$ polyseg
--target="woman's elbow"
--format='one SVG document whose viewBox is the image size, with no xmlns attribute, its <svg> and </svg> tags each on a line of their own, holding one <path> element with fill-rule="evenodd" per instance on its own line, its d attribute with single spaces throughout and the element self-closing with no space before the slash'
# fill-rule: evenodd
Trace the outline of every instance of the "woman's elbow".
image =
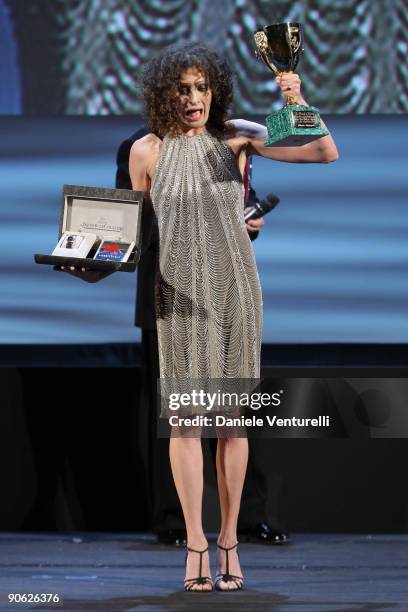
<svg viewBox="0 0 408 612">
<path fill-rule="evenodd" d="M 332 150 L 334 151 L 328 151 L 323 153 L 320 159 L 321 163 L 326 163 L 326 164 L 334 162 L 338 160 L 339 158 L 339 154 L 337 150 Z"/>
</svg>

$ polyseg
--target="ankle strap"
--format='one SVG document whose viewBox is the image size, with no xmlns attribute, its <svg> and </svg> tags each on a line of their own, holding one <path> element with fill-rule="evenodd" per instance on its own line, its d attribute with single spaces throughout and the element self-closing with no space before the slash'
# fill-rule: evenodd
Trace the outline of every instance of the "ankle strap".
<svg viewBox="0 0 408 612">
<path fill-rule="evenodd" d="M 199 579 L 203 578 L 202 577 L 202 555 L 208 551 L 208 545 L 207 548 L 201 551 L 196 550 L 191 548 L 187 545 L 186 544 L 186 549 L 188 552 L 192 552 L 196 553 L 200 555 L 199 560 Z"/>
<path fill-rule="evenodd" d="M 208 545 L 207 548 L 201 551 L 200 551 L 190 548 L 187 544 L 186 549 L 187 551 L 196 553 L 201 555 L 208 551 Z"/>
<path fill-rule="evenodd" d="M 232 546 L 228 548 L 222 546 L 217 543 L 217 547 L 227 552 L 231 550 L 232 550 L 238 546 L 239 542 L 238 542 Z"/>
<path fill-rule="evenodd" d="M 234 549 L 238 546 L 239 542 L 228 548 L 222 546 L 217 543 L 217 547 L 222 550 L 226 552 L 226 572 L 224 575 L 228 577 L 228 581 L 230 576 L 231 576 L 229 570 L 229 554 L 228 556 L 229 551 L 233 550 Z"/>
</svg>

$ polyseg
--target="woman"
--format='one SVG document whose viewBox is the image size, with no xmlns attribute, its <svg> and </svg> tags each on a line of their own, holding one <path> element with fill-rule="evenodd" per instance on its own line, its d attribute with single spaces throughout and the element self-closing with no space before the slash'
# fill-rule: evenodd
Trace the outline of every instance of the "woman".
<svg viewBox="0 0 408 612">
<path fill-rule="evenodd" d="M 129 168 L 133 189 L 148 192 L 158 221 L 160 250 L 158 275 L 156 281 L 156 307 L 161 379 L 234 379 L 259 377 L 262 316 L 262 299 L 253 251 L 244 223 L 243 210 L 244 191 L 242 177 L 248 155 L 256 154 L 276 160 L 294 162 L 330 162 L 338 158 L 335 144 L 330 135 L 301 147 L 264 148 L 266 129 L 261 125 L 243 120 L 227 121 L 227 112 L 232 100 L 232 78 L 228 66 L 216 53 L 200 44 L 187 44 L 167 49 L 145 66 L 142 81 L 147 116 L 152 132 L 134 143 L 130 156 Z M 200 437 L 179 437 L 172 435 L 170 442 L 170 457 L 173 475 L 186 522 L 187 550 L 185 589 L 191 591 L 208 591 L 213 589 L 209 565 L 207 541 L 202 526 L 203 463 Z M 243 579 L 237 552 L 237 521 L 247 461 L 248 445 L 246 437 L 228 437 L 218 439 L 217 460 L 217 475 L 221 512 L 221 527 L 218 539 L 216 589 L 226 591 L 242 589 Z M 300 80 L 296 74 L 288 74 L 277 79 L 285 96 L 300 96 Z"/>
</svg>

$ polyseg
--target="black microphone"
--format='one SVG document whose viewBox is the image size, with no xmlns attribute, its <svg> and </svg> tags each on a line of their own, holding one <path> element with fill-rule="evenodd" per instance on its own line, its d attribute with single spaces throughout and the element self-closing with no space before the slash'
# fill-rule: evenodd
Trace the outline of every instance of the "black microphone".
<svg viewBox="0 0 408 612">
<path fill-rule="evenodd" d="M 278 196 L 273 193 L 269 193 L 264 200 L 258 200 L 256 197 L 256 200 L 244 209 L 244 218 L 245 222 L 251 219 L 257 219 L 263 216 L 268 213 L 277 206 L 280 200 Z"/>
</svg>

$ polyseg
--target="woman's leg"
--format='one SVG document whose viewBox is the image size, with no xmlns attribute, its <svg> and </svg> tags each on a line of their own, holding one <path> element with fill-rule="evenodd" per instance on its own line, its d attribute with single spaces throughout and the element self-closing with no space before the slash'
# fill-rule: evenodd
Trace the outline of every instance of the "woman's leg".
<svg viewBox="0 0 408 612">
<path fill-rule="evenodd" d="M 205 549 L 208 545 L 202 526 L 203 467 L 203 459 L 201 443 L 201 438 L 183 437 L 170 437 L 170 459 L 174 481 L 181 504 L 186 526 L 188 547 L 200 551 Z M 188 556 L 186 571 L 186 579 L 199 577 L 199 567 L 200 555 L 191 552 Z M 211 577 L 208 552 L 202 558 L 202 576 Z M 193 585 L 193 589 L 209 590 L 211 585 L 207 583 L 202 585 Z"/>
<path fill-rule="evenodd" d="M 221 511 L 221 528 L 218 540 L 219 544 L 227 549 L 237 543 L 237 524 L 241 498 L 248 457 L 248 441 L 246 437 L 236 438 L 218 438 L 216 462 L 217 470 L 217 477 Z M 229 551 L 229 573 L 238 576 L 242 575 L 236 549 Z M 226 552 L 218 549 L 217 554 L 217 574 L 222 574 L 226 572 Z M 218 587 L 222 589 L 235 588 L 234 582 L 219 581 Z"/>
</svg>

